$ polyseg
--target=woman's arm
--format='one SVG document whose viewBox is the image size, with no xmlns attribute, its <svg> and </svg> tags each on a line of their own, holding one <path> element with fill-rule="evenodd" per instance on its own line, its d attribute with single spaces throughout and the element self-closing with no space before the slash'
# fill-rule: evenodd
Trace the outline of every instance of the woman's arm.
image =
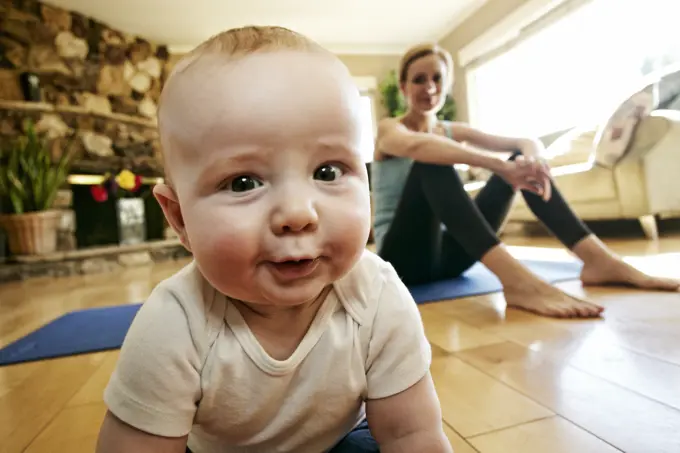
<svg viewBox="0 0 680 453">
<path fill-rule="evenodd" d="M 511 152 L 519 150 L 524 156 L 539 157 L 544 148 L 542 143 L 538 139 L 502 136 L 487 133 L 463 123 L 451 122 L 450 126 L 453 137 L 462 142 L 467 142 L 475 146 L 491 151 Z"/>
<path fill-rule="evenodd" d="M 501 176 L 504 180 L 517 189 L 529 190 L 547 199 L 550 197 L 549 182 L 549 168 L 543 163 L 533 159 L 541 150 L 540 142 L 528 139 L 518 139 L 494 136 L 458 124 L 452 132 L 456 140 L 430 133 L 409 131 L 397 118 L 387 118 L 380 121 L 378 128 L 378 137 L 376 141 L 376 151 L 389 155 L 408 157 L 419 162 L 443 165 L 465 164 L 477 167 L 485 168 Z M 517 149 L 530 159 L 523 158 L 512 161 L 505 160 L 493 155 L 493 151 L 516 151 Z M 484 151 L 462 144 L 458 140 L 473 142 L 479 146 L 486 145 L 492 148 L 492 152 Z"/>
<path fill-rule="evenodd" d="M 408 129 L 396 118 L 386 118 L 379 122 L 376 144 L 377 151 L 389 155 L 408 157 L 420 162 L 443 165 L 466 164 L 473 166 L 485 168 L 497 173 L 503 172 L 507 162 L 489 153 L 466 146 L 457 141 L 431 133 L 415 132 Z"/>
<path fill-rule="evenodd" d="M 461 123 L 450 123 L 452 136 L 462 141 L 470 142 L 474 145 L 493 151 L 504 151 L 509 152 L 520 151 L 527 161 L 535 168 L 540 175 L 536 175 L 536 184 L 531 184 L 537 193 L 546 201 L 550 199 L 551 195 L 550 170 L 548 165 L 541 157 L 545 150 L 543 143 L 539 139 L 509 137 L 489 134 Z"/>
</svg>

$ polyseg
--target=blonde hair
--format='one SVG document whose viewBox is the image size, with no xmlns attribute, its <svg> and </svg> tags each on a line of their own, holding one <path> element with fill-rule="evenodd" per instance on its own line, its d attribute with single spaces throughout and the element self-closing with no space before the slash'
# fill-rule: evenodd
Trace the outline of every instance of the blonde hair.
<svg viewBox="0 0 680 453">
<path fill-rule="evenodd" d="M 447 69 L 447 78 L 449 86 L 453 83 L 454 64 L 453 59 L 450 53 L 438 45 L 433 43 L 423 43 L 412 47 L 405 52 L 400 61 L 398 70 L 398 74 L 400 83 L 406 82 L 408 70 L 411 64 L 415 61 L 423 57 L 434 54 L 438 56 L 445 65 Z"/>
<path fill-rule="evenodd" d="M 193 68 L 202 60 L 209 57 L 223 58 L 225 62 L 232 61 L 259 52 L 272 52 L 285 50 L 313 52 L 334 56 L 334 55 L 311 39 L 301 34 L 281 26 L 256 26 L 252 25 L 227 30 L 214 35 L 181 57 L 175 65 L 166 80 L 158 103 L 157 114 L 157 121 L 160 135 L 162 135 L 162 113 L 164 101 L 171 89 L 174 80 Z M 166 168 L 166 184 L 170 184 L 170 176 Z M 165 152 L 161 146 L 162 154 L 161 159 L 165 161 Z"/>
<path fill-rule="evenodd" d="M 200 44 L 181 58 L 173 70 L 169 78 L 186 70 L 202 58 L 208 56 L 222 56 L 229 59 L 241 57 L 260 52 L 283 50 L 289 50 L 327 52 L 324 48 L 306 36 L 281 26 L 246 26 L 238 28 L 230 29 L 216 34 Z"/>
</svg>

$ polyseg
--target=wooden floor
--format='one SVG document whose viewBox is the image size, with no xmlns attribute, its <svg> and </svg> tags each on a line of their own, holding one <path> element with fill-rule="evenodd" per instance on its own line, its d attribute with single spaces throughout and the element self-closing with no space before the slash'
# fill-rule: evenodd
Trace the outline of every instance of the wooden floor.
<svg viewBox="0 0 680 453">
<path fill-rule="evenodd" d="M 551 320 L 512 310 L 504 311 L 502 296 L 488 296 L 422 305 L 421 310 L 435 356 L 432 371 L 441 401 L 446 429 L 457 453 L 616 453 L 680 453 L 680 295 L 596 288 L 584 292 L 577 283 L 565 284 L 564 289 L 588 296 L 608 307 L 603 320 Z M 101 394 L 118 357 L 115 351 L 0 368 L 0 453 L 92 453 L 105 409 Z M 0 347 L 71 310 L 88 307 L 124 304 L 142 300 L 157 282 L 178 269 L 185 261 L 128 270 L 115 274 L 0 285 Z M 662 275 L 680 275 L 680 235 L 653 243 L 642 240 L 606 241 L 619 253 L 633 256 L 648 271 Z M 562 255 L 552 240 L 509 239 L 519 254 L 549 257 Z M 529 249 L 520 246 L 548 247 Z"/>
</svg>

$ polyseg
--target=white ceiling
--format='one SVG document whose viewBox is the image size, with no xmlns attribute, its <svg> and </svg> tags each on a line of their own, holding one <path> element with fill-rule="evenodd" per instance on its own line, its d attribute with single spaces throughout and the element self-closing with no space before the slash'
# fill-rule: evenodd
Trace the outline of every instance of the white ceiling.
<svg viewBox="0 0 680 453">
<path fill-rule="evenodd" d="M 307 35 L 336 53 L 399 53 L 409 46 L 424 41 L 439 40 L 480 7 L 487 0 L 112 0 L 45 0 L 48 3 L 92 17 L 127 33 L 139 35 L 158 43 L 165 43 L 175 52 L 186 51 L 208 37 L 224 29 L 252 24 L 265 25 L 282 25 Z"/>
</svg>

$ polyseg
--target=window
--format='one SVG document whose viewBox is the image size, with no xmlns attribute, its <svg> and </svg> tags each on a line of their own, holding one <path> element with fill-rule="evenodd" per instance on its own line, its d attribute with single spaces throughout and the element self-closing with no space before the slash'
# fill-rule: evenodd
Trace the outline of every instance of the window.
<svg viewBox="0 0 680 453">
<path fill-rule="evenodd" d="M 373 76 L 352 76 L 361 96 L 361 106 L 360 117 L 362 132 L 361 145 L 361 152 L 364 163 L 372 162 L 373 157 L 376 128 L 375 107 L 374 109 L 375 96 L 377 88 L 377 79 Z"/>
<path fill-rule="evenodd" d="M 497 134 L 540 136 L 584 124 L 593 124 L 601 120 L 640 83 L 644 75 L 667 64 L 680 62 L 680 33 L 677 27 L 677 0 L 592 0 L 498 56 L 469 69 L 468 78 L 471 124 Z"/>
<path fill-rule="evenodd" d="M 372 96 L 368 94 L 363 94 L 361 97 L 361 113 L 362 133 L 361 152 L 365 163 L 371 162 L 373 159 L 375 135 L 374 109 Z"/>
</svg>

